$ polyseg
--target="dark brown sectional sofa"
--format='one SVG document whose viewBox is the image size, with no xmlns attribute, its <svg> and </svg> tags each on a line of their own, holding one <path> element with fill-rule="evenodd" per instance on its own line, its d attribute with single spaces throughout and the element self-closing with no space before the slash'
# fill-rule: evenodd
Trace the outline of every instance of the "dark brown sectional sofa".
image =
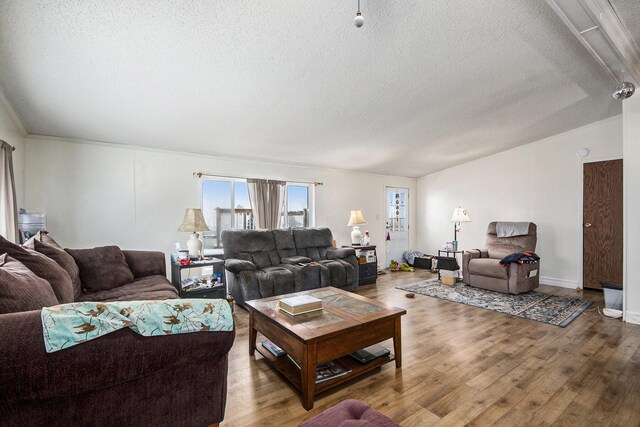
<svg viewBox="0 0 640 427">
<path fill-rule="evenodd" d="M 139 426 L 199 426 L 218 423 L 224 419 L 227 387 L 227 356 L 235 338 L 235 332 L 198 333 L 156 337 L 143 337 L 127 329 L 117 331 L 95 340 L 54 353 L 45 353 L 40 316 L 41 307 L 76 301 L 155 300 L 177 298 L 176 290 L 166 278 L 165 256 L 162 252 L 122 251 L 115 246 L 84 250 L 63 250 L 48 236 L 32 245 L 35 249 L 18 247 L 0 237 L 0 426 L 52 426 L 134 425 Z M 29 295 L 21 295 L 22 290 L 29 290 Z M 25 283 L 24 287 L 15 287 L 16 283 Z M 50 255 L 42 258 L 43 252 Z"/>
</svg>

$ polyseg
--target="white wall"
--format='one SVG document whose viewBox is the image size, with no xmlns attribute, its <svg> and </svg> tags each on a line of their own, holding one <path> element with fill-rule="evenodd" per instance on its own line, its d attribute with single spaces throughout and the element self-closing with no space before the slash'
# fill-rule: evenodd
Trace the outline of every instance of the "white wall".
<svg viewBox="0 0 640 427">
<path fill-rule="evenodd" d="M 408 178 L 349 172 L 234 159 L 87 142 L 79 142 L 31 135 L 27 137 L 26 206 L 46 210 L 48 227 L 55 239 L 65 246 L 78 248 L 112 244 L 131 249 L 150 249 L 171 252 L 176 241 L 180 241 L 184 247 L 188 235 L 177 231 L 187 207 L 200 207 L 200 180 L 192 175 L 196 171 L 215 174 L 300 181 L 321 181 L 325 185 L 316 187 L 316 225 L 330 227 L 338 244 L 349 244 L 351 228 L 346 226 L 351 209 L 361 209 L 369 224 L 360 228 L 370 230 L 373 244 L 378 245 L 378 256 L 384 261 L 384 185 L 409 187 L 412 199 L 415 194 L 416 179 Z M 415 205 L 410 212 L 411 246 L 415 240 Z"/>
<path fill-rule="evenodd" d="M 625 308 L 624 319 L 629 322 L 640 324 L 640 223 L 637 218 L 640 210 L 640 96 L 637 94 L 623 102 L 623 124 L 624 134 L 623 138 L 624 162 L 624 204 L 625 218 L 624 222 L 625 244 L 624 264 L 625 268 L 624 277 Z"/>
<path fill-rule="evenodd" d="M 24 170 L 25 138 L 26 133 L 24 129 L 11 108 L 6 99 L 0 87 L 0 138 L 17 148 L 13 153 L 14 173 L 16 184 L 16 194 L 18 206 L 21 207 L 24 201 Z"/>
<path fill-rule="evenodd" d="M 541 255 L 541 282 L 569 287 L 582 286 L 582 160 L 576 157 L 576 150 L 585 147 L 592 153 L 583 161 L 603 160 L 622 157 L 622 118 L 617 116 L 533 143 L 419 178 L 417 186 L 417 205 L 419 220 L 417 226 L 417 249 L 433 254 L 445 241 L 453 239 L 452 225 L 449 221 L 455 206 L 467 207 L 472 222 L 462 224 L 462 232 L 458 234 L 459 246 L 463 249 L 483 248 L 487 224 L 493 220 L 516 221 L 534 221 L 538 226 L 538 243 L 536 252 Z"/>
</svg>

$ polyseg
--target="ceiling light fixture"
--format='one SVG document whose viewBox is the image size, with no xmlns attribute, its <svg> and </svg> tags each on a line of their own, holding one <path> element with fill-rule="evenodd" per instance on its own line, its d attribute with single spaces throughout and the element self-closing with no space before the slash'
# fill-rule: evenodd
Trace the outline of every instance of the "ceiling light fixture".
<svg viewBox="0 0 640 427">
<path fill-rule="evenodd" d="M 364 19 L 362 16 L 360 9 L 360 0 L 358 0 L 357 5 L 357 11 L 356 16 L 354 22 L 355 26 L 359 28 L 363 26 L 364 24 Z"/>
<path fill-rule="evenodd" d="M 632 83 L 628 82 L 622 82 L 616 86 L 612 95 L 616 99 L 623 100 L 628 98 L 632 96 L 635 91 L 635 87 Z"/>
</svg>

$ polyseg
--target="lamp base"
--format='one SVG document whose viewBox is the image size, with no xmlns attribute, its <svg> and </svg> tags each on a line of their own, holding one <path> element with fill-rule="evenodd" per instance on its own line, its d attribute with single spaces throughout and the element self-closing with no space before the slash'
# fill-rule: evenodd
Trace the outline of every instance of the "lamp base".
<svg viewBox="0 0 640 427">
<path fill-rule="evenodd" d="M 362 234 L 359 228 L 359 226 L 353 226 L 353 229 L 351 233 L 351 239 L 352 245 L 359 245 L 361 244 L 361 240 Z"/>
<path fill-rule="evenodd" d="M 203 242 L 199 239 L 199 235 L 196 231 L 190 234 L 190 238 L 187 242 L 187 246 L 189 253 L 189 257 L 199 257 L 201 253 L 203 246 Z"/>
</svg>

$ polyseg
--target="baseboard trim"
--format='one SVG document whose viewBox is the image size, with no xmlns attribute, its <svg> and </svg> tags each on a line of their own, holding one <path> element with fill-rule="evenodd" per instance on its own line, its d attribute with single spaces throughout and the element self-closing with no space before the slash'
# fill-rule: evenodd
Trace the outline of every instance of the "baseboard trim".
<svg viewBox="0 0 640 427">
<path fill-rule="evenodd" d="M 624 316 L 624 321 L 629 323 L 636 324 L 640 324 L 640 313 L 627 311 Z"/>
<path fill-rule="evenodd" d="M 563 279 L 559 279 L 550 277 L 540 276 L 540 283 L 542 284 L 571 289 L 582 288 L 579 282 Z"/>
</svg>

